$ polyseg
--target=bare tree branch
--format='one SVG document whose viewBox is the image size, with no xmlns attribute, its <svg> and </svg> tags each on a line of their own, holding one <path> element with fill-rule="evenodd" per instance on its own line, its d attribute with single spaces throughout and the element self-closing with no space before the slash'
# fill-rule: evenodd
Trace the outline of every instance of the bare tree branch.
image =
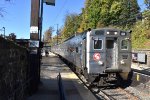
<svg viewBox="0 0 150 100">
<path fill-rule="evenodd" d="M 6 13 L 6 12 L 4 7 L 0 7 L 0 17 L 4 17 L 4 14 L 2 13 Z M 3 1 L 9 2 L 12 0 L 5 0 Z"/>
<path fill-rule="evenodd" d="M 0 17 L 4 17 L 3 13 L 5 12 L 4 7 L 0 7 Z"/>
</svg>

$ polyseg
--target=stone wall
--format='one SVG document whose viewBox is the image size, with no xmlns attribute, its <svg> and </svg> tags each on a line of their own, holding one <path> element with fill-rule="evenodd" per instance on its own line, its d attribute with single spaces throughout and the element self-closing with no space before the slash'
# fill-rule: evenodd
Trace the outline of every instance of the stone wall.
<svg viewBox="0 0 150 100">
<path fill-rule="evenodd" d="M 131 52 L 136 53 L 145 53 L 146 55 L 146 59 L 147 57 L 146 62 L 146 63 L 141 65 L 144 65 L 142 66 L 150 67 L 150 50 L 134 50 Z M 137 61 L 137 63 L 138 63 L 138 62 Z"/>
<path fill-rule="evenodd" d="M 24 100 L 26 96 L 27 90 L 27 86 L 29 79 L 28 73 L 29 71 L 28 55 L 28 51 L 27 49 L 20 46 L 11 41 L 6 40 L 1 37 L 0 38 L 0 100 Z"/>
</svg>

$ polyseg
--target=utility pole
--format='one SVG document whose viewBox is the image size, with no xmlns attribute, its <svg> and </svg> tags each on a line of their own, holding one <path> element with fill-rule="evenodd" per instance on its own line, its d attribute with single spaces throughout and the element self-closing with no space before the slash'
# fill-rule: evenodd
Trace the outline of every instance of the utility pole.
<svg viewBox="0 0 150 100">
<path fill-rule="evenodd" d="M 30 70 L 31 70 L 29 74 L 30 76 L 28 77 L 32 78 L 30 82 L 31 83 L 30 87 L 32 92 L 35 92 L 36 91 L 38 87 L 38 83 L 40 82 L 40 72 L 41 56 L 41 47 L 40 49 L 41 45 L 39 44 L 41 44 L 42 28 L 43 11 L 43 3 L 46 3 L 48 5 L 55 5 L 55 0 L 31 0 L 31 13 L 30 30 L 30 40 L 29 42 L 30 46 L 29 44 L 30 50 Z M 41 3 L 41 7 L 40 5 Z"/>
<path fill-rule="evenodd" d="M 57 33 L 56 31 L 57 35 L 57 45 L 58 43 L 58 23 L 57 26 Z"/>
<path fill-rule="evenodd" d="M 35 40 L 38 41 L 39 39 L 39 35 L 38 37 L 39 31 L 38 32 L 39 28 L 39 12 L 40 4 L 40 0 L 31 0 L 31 15 L 30 28 L 30 38 L 31 40 Z"/>
<path fill-rule="evenodd" d="M 4 32 L 3 35 L 5 39 L 5 27 L 2 27 L 2 29 L 0 29 L 0 31 L 3 31 Z"/>
<path fill-rule="evenodd" d="M 41 4 L 40 15 L 40 26 L 39 24 L 40 28 L 40 31 L 39 34 L 40 32 L 39 37 L 41 43 L 42 33 L 42 28 L 43 16 L 43 0 L 41 0 Z"/>
<path fill-rule="evenodd" d="M 5 27 L 3 27 L 4 35 L 4 40 L 5 38 Z"/>
</svg>

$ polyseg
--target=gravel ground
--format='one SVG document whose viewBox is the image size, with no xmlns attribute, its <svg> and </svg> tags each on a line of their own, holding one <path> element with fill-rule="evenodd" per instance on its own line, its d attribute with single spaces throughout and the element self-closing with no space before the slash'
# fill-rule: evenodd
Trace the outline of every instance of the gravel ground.
<svg viewBox="0 0 150 100">
<path fill-rule="evenodd" d="M 135 87 L 130 87 L 126 88 L 126 92 L 127 91 L 138 97 L 140 100 L 150 100 L 150 81 L 144 84 L 141 84 Z"/>
</svg>

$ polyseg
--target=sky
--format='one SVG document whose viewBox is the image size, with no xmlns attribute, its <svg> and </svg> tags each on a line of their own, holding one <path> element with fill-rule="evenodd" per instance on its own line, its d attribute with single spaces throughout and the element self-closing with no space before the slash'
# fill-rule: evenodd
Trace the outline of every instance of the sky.
<svg viewBox="0 0 150 100">
<path fill-rule="evenodd" d="M 11 33 L 15 33 L 18 39 L 22 38 L 23 39 L 29 39 L 30 37 L 30 18 L 31 4 L 31 0 L 11 0 L 11 2 L 7 2 L 4 0 L 0 0 L 0 7 L 4 8 L 3 9 L 2 14 L 5 16 L 1 17 L 0 15 L 0 29 L 2 29 L 2 27 L 5 27 L 6 35 L 10 34 Z M 58 28 L 62 27 L 64 22 L 65 16 L 68 13 L 77 13 L 77 14 L 81 13 L 81 9 L 85 6 L 84 5 L 85 0 L 55 0 L 55 6 L 52 6 L 44 4 L 43 13 L 43 33 L 50 27 L 54 27 L 54 30 L 58 30 L 57 29 L 57 25 L 58 23 Z M 143 11 L 144 8 L 144 0 L 138 0 L 138 2 Z M 3 31 L 0 31 L 0 34 L 3 34 Z M 56 31 L 52 34 L 55 35 L 56 33 Z"/>
</svg>

